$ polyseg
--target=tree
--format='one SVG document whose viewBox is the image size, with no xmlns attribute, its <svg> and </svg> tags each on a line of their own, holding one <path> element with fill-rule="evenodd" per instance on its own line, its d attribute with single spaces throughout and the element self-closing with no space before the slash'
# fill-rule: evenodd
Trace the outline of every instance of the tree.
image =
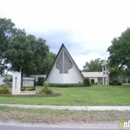
<svg viewBox="0 0 130 130">
<path fill-rule="evenodd" d="M 52 65 L 52 63 L 53 63 L 56 56 L 57 55 L 51 52 L 47 52 L 47 57 L 44 59 L 43 64 L 42 74 L 48 74 L 49 71 Z"/>
<path fill-rule="evenodd" d="M 130 69 L 129 68 L 125 68 L 127 69 L 124 69 L 124 71 L 123 75 L 126 76 L 130 76 Z"/>
<path fill-rule="evenodd" d="M 94 60 L 89 61 L 91 62 L 90 63 L 88 62 L 87 61 L 83 67 L 83 71 L 88 72 L 93 72 L 102 71 L 102 69 L 101 65 L 103 62 L 104 61 L 99 58 L 98 58 Z"/>
<path fill-rule="evenodd" d="M 16 31 L 15 24 L 9 19 L 4 18 L 0 18 L 0 74 L 3 75 L 4 71 L 4 70 L 8 68 L 8 65 L 4 63 L 5 55 L 5 51 L 8 50 L 8 46 L 11 40 L 15 35 Z"/>
<path fill-rule="evenodd" d="M 110 53 L 109 59 L 108 57 L 110 64 L 110 66 L 117 66 L 121 68 L 122 67 L 126 68 L 130 68 L 130 28 L 126 28 L 128 29 L 122 33 L 120 37 L 116 38 L 113 38 L 112 43 L 111 47 L 110 45 L 108 49 L 107 51 Z"/>
<path fill-rule="evenodd" d="M 110 73 L 109 74 L 110 81 L 114 79 L 118 79 L 120 75 L 121 77 L 123 73 L 124 71 L 124 70 L 116 66 L 114 67 L 110 67 L 109 70 Z"/>
<path fill-rule="evenodd" d="M 34 38 L 36 37 L 32 35 L 26 35 L 26 34 L 25 30 L 22 30 L 18 29 L 16 33 L 16 36 L 13 38 L 8 47 L 8 49 L 9 50 L 5 51 L 5 58 L 6 58 L 5 62 L 11 64 L 11 68 L 9 69 L 17 71 L 22 72 L 22 74 L 29 75 L 39 71 L 41 69 L 41 65 L 43 61 L 43 59 L 46 55 L 46 52 L 49 51 L 49 47 L 46 45 L 45 40 L 41 39 L 43 38 L 38 39 Z"/>
<path fill-rule="evenodd" d="M 27 35 L 25 31 L 26 30 L 21 30 L 16 28 L 14 23 L 9 19 L 4 18 L 0 18 L 0 73 L 1 75 L 4 74 L 4 70 L 7 69 L 13 71 L 21 71 L 22 73 L 23 74 L 28 75 L 35 74 L 39 74 L 43 72 L 47 73 L 48 72 L 51 65 L 52 64 L 54 55 L 50 53 L 50 54 L 46 52 L 49 52 L 49 48 L 46 44 L 46 40 L 45 40 L 41 38 L 36 39 L 34 35 Z M 48 57 L 49 58 L 45 59 L 47 55 Z"/>
</svg>

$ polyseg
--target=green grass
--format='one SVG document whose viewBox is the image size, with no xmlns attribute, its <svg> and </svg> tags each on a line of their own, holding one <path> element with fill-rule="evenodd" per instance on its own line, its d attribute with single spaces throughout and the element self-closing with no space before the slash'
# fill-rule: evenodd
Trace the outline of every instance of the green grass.
<svg viewBox="0 0 130 130">
<path fill-rule="evenodd" d="M 51 87 L 52 90 L 57 93 L 61 93 L 61 96 L 53 97 L 2 97 L 1 95 L 0 99 L 0 103 L 17 104 L 31 104 L 50 105 L 70 105 L 74 106 L 75 105 L 80 106 L 84 105 L 89 106 L 97 106 L 97 105 L 101 106 L 112 105 L 114 106 L 121 105 L 121 106 L 130 105 L 130 86 L 126 85 L 118 86 L 114 86 L 98 85 L 94 85 L 96 86 L 88 87 L 79 87 L 61 88 Z M 43 87 L 37 87 L 37 91 L 38 91 Z"/>
</svg>

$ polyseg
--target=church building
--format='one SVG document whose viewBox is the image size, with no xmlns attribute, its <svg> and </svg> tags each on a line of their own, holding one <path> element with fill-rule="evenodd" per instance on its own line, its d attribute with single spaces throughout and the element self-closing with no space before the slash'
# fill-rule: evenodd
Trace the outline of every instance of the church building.
<svg viewBox="0 0 130 130">
<path fill-rule="evenodd" d="M 64 45 L 63 43 L 56 57 L 54 62 L 53 63 L 51 68 L 50 71 L 46 77 L 45 82 L 52 83 L 62 83 L 60 84 L 67 83 L 83 83 L 84 79 L 84 77 L 82 73 L 81 72 L 73 59 L 67 49 Z"/>
</svg>

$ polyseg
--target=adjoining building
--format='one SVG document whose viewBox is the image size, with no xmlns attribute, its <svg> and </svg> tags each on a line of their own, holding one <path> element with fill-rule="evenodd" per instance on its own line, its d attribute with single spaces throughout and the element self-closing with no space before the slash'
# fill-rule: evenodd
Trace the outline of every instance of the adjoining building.
<svg viewBox="0 0 130 130">
<path fill-rule="evenodd" d="M 94 83 L 103 84 L 103 79 L 102 81 L 103 76 L 103 72 L 82 72 L 82 73 L 85 78 L 89 78 L 91 82 L 91 79 L 94 79 Z"/>
</svg>

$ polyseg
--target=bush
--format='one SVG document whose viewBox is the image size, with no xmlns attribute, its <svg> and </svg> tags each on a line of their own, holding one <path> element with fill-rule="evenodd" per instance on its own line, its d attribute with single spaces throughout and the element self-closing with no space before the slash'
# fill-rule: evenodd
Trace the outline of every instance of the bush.
<svg viewBox="0 0 130 130">
<path fill-rule="evenodd" d="M 118 85 L 122 85 L 123 84 L 119 82 Z"/>
<path fill-rule="evenodd" d="M 44 87 L 45 88 L 41 89 L 40 94 L 44 93 L 45 94 L 50 95 L 48 94 L 53 94 L 53 91 L 47 87 L 49 87 L 49 85 L 50 84 L 46 83 L 45 82 Z"/>
<path fill-rule="evenodd" d="M 122 83 L 121 83 L 116 79 L 114 79 L 110 81 L 109 85 L 122 85 Z"/>
<path fill-rule="evenodd" d="M 91 78 L 91 82 L 94 84 L 95 83 L 93 78 L 92 80 Z"/>
<path fill-rule="evenodd" d="M 44 84 L 44 77 L 38 77 L 38 84 L 39 86 L 43 86 Z"/>
<path fill-rule="evenodd" d="M 94 83 L 90 82 L 90 86 L 93 86 L 93 84 Z"/>
<path fill-rule="evenodd" d="M 4 83 L 5 81 L 5 85 L 10 85 L 10 79 L 7 77 L 5 77 L 3 81 Z"/>
<path fill-rule="evenodd" d="M 10 93 L 9 89 L 5 86 L 3 87 L 1 87 L 0 90 L 0 94 L 10 94 Z"/>
<path fill-rule="evenodd" d="M 115 85 L 111 82 L 109 82 L 109 85 Z"/>
<path fill-rule="evenodd" d="M 90 78 L 84 78 L 84 86 L 91 86 L 89 79 Z"/>
<path fill-rule="evenodd" d="M 95 85 L 98 85 L 98 82 L 96 82 Z"/>
<path fill-rule="evenodd" d="M 10 82 L 12 82 L 12 76 L 10 79 Z"/>
<path fill-rule="evenodd" d="M 52 87 L 82 87 L 85 86 L 81 83 L 73 84 L 62 84 L 50 83 L 49 86 Z"/>
</svg>

